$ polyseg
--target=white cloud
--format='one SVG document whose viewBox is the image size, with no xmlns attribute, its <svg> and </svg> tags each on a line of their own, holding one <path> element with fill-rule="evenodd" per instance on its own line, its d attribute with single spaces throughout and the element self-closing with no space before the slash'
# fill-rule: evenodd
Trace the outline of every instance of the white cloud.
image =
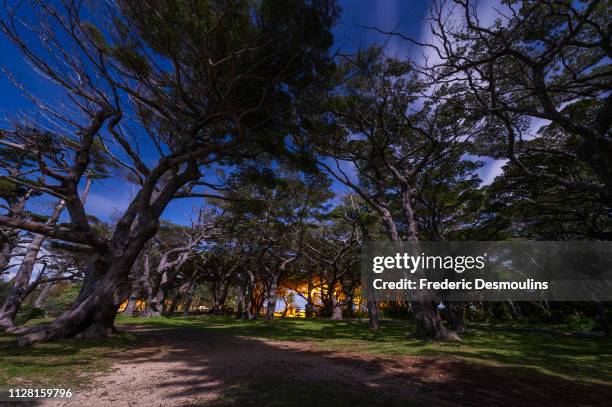
<svg viewBox="0 0 612 407">
<path fill-rule="evenodd" d="M 480 176 L 482 181 L 480 186 L 485 186 L 491 184 L 497 176 L 501 175 L 503 172 L 502 167 L 509 161 L 506 159 L 486 159 L 486 164 L 477 171 Z"/>
<path fill-rule="evenodd" d="M 124 212 L 131 201 L 131 193 L 128 191 L 123 191 L 113 188 L 99 188 L 99 190 L 95 192 L 90 192 L 85 206 L 86 212 L 103 220 L 108 220 L 110 216 L 113 212 Z"/>
</svg>

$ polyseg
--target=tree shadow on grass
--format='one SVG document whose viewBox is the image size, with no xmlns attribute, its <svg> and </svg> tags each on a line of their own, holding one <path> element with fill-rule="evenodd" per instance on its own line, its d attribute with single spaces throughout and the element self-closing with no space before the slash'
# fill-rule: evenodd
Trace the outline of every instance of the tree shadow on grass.
<svg viewBox="0 0 612 407">
<path fill-rule="evenodd" d="M 234 319 L 219 317 L 192 317 L 187 319 L 179 318 L 151 320 L 151 325 L 171 328 L 187 326 L 232 335 L 294 341 L 316 341 L 322 348 L 349 351 L 353 350 L 380 355 L 400 356 L 407 355 L 445 357 L 462 357 L 474 361 L 516 367 L 530 367 L 537 372 L 559 376 L 568 379 L 603 383 L 612 382 L 612 344 L 609 338 L 597 337 L 569 337 L 547 333 L 499 332 L 480 329 L 471 329 L 462 335 L 463 341 L 459 343 L 427 343 L 417 340 L 406 340 L 406 334 L 414 330 L 413 324 L 383 322 L 380 332 L 372 332 L 367 328 L 367 324 L 356 321 L 305 320 L 285 319 L 267 323 L 263 321 L 238 321 Z M 145 323 L 148 319 L 137 319 Z"/>
<path fill-rule="evenodd" d="M 196 329 L 160 330 L 140 327 L 137 334 L 147 338 L 141 349 L 136 352 L 116 355 L 120 366 L 149 365 L 163 366 L 167 364 L 173 370 L 154 384 L 166 400 L 159 400 L 163 404 L 180 404 L 187 400 L 197 405 L 225 406 L 230 405 L 310 406 L 329 405 L 451 405 L 537 405 L 541 406 L 578 405 L 607 405 L 612 397 L 612 385 L 581 383 L 539 374 L 528 368 L 490 366 L 441 357 L 377 357 L 321 350 L 300 342 L 279 342 L 241 337 Z"/>
<path fill-rule="evenodd" d="M 279 320 L 272 323 L 233 320 L 228 318 L 196 318 L 182 319 L 139 319 L 131 321 L 139 324 L 126 327 L 129 332 L 104 341 L 69 340 L 26 348 L 16 348 L 0 344 L 0 354 L 9 356 L 13 367 L 43 372 L 56 378 L 87 367 L 86 372 L 98 372 L 101 353 L 106 358 L 105 363 L 116 363 L 120 370 L 110 378 L 107 389 L 78 389 L 91 394 L 84 405 L 113 405 L 118 400 L 130 400 L 133 405 L 290 406 L 365 405 L 372 406 L 455 405 L 607 405 L 612 396 L 612 387 L 605 383 L 588 383 L 538 373 L 557 374 L 575 371 L 578 377 L 599 377 L 605 382 L 610 378 L 610 350 L 604 338 L 566 338 L 553 335 L 491 332 L 476 330 L 466 333 L 462 343 L 427 344 L 403 339 L 410 327 L 406 324 L 383 324 L 381 332 L 373 333 L 357 321 L 309 321 Z M 595 357 L 598 363 L 590 364 Z"/>
<path fill-rule="evenodd" d="M 4 334 L 0 336 L 0 389 L 11 387 L 41 388 L 56 387 L 73 387 L 87 382 L 87 376 L 92 373 L 106 371 L 112 364 L 111 360 L 114 355 L 134 346 L 135 338 L 132 334 L 122 333 L 113 337 L 102 340 L 92 340 L 72 339 L 40 344 L 30 347 L 20 347 L 16 345 L 18 336 Z"/>
<path fill-rule="evenodd" d="M 501 334 L 492 332 L 475 330 L 463 335 L 464 343 L 446 344 L 437 348 L 431 347 L 423 350 L 422 354 L 440 357 L 449 356 L 460 357 L 479 362 L 502 364 L 509 367 L 519 367 L 530 368 L 541 373 L 550 374 L 577 381 L 587 378 L 591 381 L 603 384 L 612 382 L 612 343 L 608 338 L 598 337 L 587 337 L 581 338 L 569 337 L 546 333 L 529 334 L 525 333 L 507 333 Z"/>
</svg>

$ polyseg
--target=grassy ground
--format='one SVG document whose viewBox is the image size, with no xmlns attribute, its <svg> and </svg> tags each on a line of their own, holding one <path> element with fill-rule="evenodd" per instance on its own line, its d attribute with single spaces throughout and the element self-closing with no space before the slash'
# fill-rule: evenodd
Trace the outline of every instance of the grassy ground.
<svg viewBox="0 0 612 407">
<path fill-rule="evenodd" d="M 612 384 L 612 347 L 609 339 L 600 337 L 575 337 L 541 333 L 509 332 L 492 330 L 482 324 L 463 334 L 461 343 L 430 343 L 406 338 L 406 333 L 414 330 L 410 323 L 385 321 L 379 333 L 369 331 L 366 324 L 354 321 L 304 320 L 291 319 L 277 320 L 270 323 L 263 321 L 239 321 L 232 318 L 216 317 L 162 318 L 132 318 L 118 317 L 118 324 L 149 324 L 161 327 L 184 328 L 196 328 L 231 335 L 293 341 L 311 341 L 320 349 L 381 355 L 407 355 L 465 359 L 475 363 L 504 366 L 538 372 L 580 382 Z M 85 382 L 89 373 L 106 371 L 110 368 L 104 356 L 137 345 L 137 338 L 127 334 L 121 334 L 108 340 L 100 341 L 68 340 L 38 345 L 32 348 L 17 348 L 14 344 L 15 337 L 0 334 L 0 387 L 25 383 L 74 385 Z M 287 384 L 308 393 L 310 384 Z"/>
<path fill-rule="evenodd" d="M 111 367 L 107 356 L 136 345 L 136 339 L 132 334 L 122 333 L 102 341 L 72 339 L 38 345 L 26 348 L 17 347 L 15 343 L 16 337 L 11 335 L 0 334 L 0 388 L 11 386 L 34 384 L 40 387 L 51 386 L 74 387 L 89 382 L 93 373 L 109 371 Z"/>
<path fill-rule="evenodd" d="M 216 400 L 203 403 L 201 407 L 223 407 L 230 406 L 253 407 L 311 406 L 324 407 L 333 407 L 349 405 L 354 406 L 385 407 L 401 407 L 420 406 L 424 404 L 413 401 L 402 399 L 386 394 L 381 391 L 375 391 L 354 386 L 339 386 L 334 382 L 318 381 L 290 380 L 280 376 L 263 378 L 259 380 L 239 385 L 226 392 L 227 395 Z"/>
<path fill-rule="evenodd" d="M 485 324 L 480 324 L 461 335 L 462 343 L 428 343 L 414 339 L 406 339 L 406 333 L 415 331 L 411 323 L 384 321 L 379 332 L 371 332 L 365 323 L 350 321 L 279 319 L 271 323 L 264 321 L 238 321 L 232 318 L 214 317 L 167 318 L 148 318 L 144 322 L 160 326 L 177 327 L 193 327 L 236 335 L 282 340 L 315 342 L 321 349 L 382 355 L 429 356 L 467 359 L 473 362 L 536 370 L 541 373 L 584 382 L 603 383 L 612 383 L 612 344 L 610 339 L 601 337 L 577 337 L 543 333 L 509 332 L 492 330 Z M 120 318 L 118 323 L 143 323 L 143 318 Z"/>
</svg>

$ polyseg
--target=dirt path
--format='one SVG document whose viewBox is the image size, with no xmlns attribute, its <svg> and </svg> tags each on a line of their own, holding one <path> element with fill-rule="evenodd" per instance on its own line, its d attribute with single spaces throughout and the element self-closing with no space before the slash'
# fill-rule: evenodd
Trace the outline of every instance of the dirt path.
<svg viewBox="0 0 612 407">
<path fill-rule="evenodd" d="M 543 376 L 525 376 L 523 372 L 501 367 L 489 367 L 444 359 L 411 357 L 391 358 L 372 357 L 355 354 L 319 351 L 309 342 L 284 342 L 235 337 L 198 330 L 167 330 L 141 328 L 129 328 L 145 338 L 143 347 L 115 354 L 115 373 L 97 377 L 89 388 L 77 390 L 75 398 L 66 402 L 49 402 L 44 405 L 63 406 L 117 406 L 176 406 L 203 405 L 227 394 L 236 386 L 255 381 L 266 376 L 333 382 L 337 386 L 354 386 L 361 389 L 370 389 L 430 405 L 490 405 L 589 406 L 604 405 L 612 399 L 612 386 L 583 385 Z"/>
</svg>

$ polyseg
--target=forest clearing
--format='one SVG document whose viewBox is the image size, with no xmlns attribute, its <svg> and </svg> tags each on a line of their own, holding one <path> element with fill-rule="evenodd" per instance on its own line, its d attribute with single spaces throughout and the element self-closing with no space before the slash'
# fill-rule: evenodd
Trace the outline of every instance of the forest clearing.
<svg viewBox="0 0 612 407">
<path fill-rule="evenodd" d="M 0 404 L 86 406 L 452 406 L 608 406 L 612 397 L 612 85 L 610 2 L 603 0 L 89 0 L 5 0 L 0 9 Z"/>
<path fill-rule="evenodd" d="M 405 322 L 385 321 L 378 333 L 370 332 L 365 322 L 282 319 L 271 324 L 264 321 L 238 321 L 231 317 L 183 317 L 142 320 L 119 318 L 118 323 L 122 333 L 108 342 L 79 343 L 73 340 L 39 348 L 34 358 L 24 359 L 13 349 L 0 364 L 0 386 L 22 386 L 26 383 L 36 383 L 43 386 L 75 386 L 76 399 L 51 405 L 80 406 L 100 401 L 120 406 L 133 404 L 222 406 L 227 405 L 332 405 L 366 402 L 370 405 L 453 405 L 460 397 L 463 404 L 494 404 L 509 400 L 517 402 L 525 398 L 544 406 L 568 402 L 589 405 L 604 405 L 612 395 L 611 353 L 604 337 L 581 338 L 543 333 L 500 332 L 487 325 L 477 327 L 459 343 L 426 344 L 416 340 L 408 342 L 404 339 Z M 11 338 L 2 337 L 3 345 Z"/>
</svg>

